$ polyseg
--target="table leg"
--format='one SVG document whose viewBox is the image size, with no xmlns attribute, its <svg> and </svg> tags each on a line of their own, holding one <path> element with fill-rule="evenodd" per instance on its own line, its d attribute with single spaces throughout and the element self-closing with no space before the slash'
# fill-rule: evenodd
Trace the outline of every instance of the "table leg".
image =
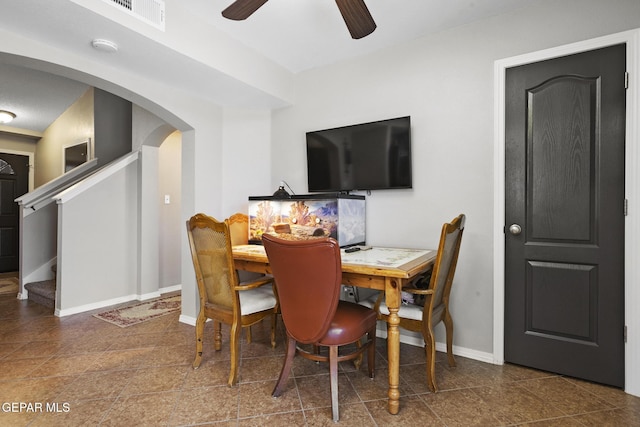
<svg viewBox="0 0 640 427">
<path fill-rule="evenodd" d="M 388 335 L 387 339 L 389 380 L 388 401 L 388 411 L 392 414 L 398 414 L 400 405 L 399 378 L 400 352 L 400 334 L 399 327 L 400 319 L 397 314 L 400 306 L 400 287 L 396 280 L 388 280 L 386 287 L 386 303 L 389 309 L 388 323 L 387 327 Z"/>
</svg>

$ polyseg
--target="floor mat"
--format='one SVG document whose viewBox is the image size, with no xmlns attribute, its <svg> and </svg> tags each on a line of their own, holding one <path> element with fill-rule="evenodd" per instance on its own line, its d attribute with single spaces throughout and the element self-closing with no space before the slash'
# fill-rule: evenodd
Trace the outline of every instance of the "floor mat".
<svg viewBox="0 0 640 427">
<path fill-rule="evenodd" d="M 169 314 L 179 310 L 181 306 L 181 295 L 174 295 L 155 299 L 120 308 L 114 309 L 94 315 L 95 317 L 121 327 L 126 327 L 141 323 L 145 321 Z"/>
</svg>

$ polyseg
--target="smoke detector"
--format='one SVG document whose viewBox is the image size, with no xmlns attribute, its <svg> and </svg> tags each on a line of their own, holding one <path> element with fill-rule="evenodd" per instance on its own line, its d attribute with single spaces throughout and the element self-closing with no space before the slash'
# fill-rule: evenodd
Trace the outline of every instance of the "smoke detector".
<svg viewBox="0 0 640 427">
<path fill-rule="evenodd" d="M 111 41 L 104 39 L 96 39 L 92 40 L 91 45 L 96 49 L 104 52 L 113 53 L 118 51 L 118 45 L 115 43 Z"/>
</svg>

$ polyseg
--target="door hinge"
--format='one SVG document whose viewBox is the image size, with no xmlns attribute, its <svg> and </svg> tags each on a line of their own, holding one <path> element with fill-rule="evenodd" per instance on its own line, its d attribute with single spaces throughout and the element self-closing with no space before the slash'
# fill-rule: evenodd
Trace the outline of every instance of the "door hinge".
<svg viewBox="0 0 640 427">
<path fill-rule="evenodd" d="M 624 216 L 628 216 L 628 199 L 624 199 L 624 205 L 623 210 Z"/>
<path fill-rule="evenodd" d="M 626 72 L 625 73 L 624 81 L 625 89 L 628 89 L 629 87 L 629 74 L 630 73 Z"/>
<path fill-rule="evenodd" d="M 624 343 L 627 343 L 627 327 L 625 324 L 624 329 Z"/>
</svg>

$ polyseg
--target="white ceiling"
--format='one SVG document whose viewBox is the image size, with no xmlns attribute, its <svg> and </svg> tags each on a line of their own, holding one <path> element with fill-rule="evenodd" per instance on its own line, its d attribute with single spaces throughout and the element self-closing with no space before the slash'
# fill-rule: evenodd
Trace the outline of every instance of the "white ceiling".
<svg viewBox="0 0 640 427">
<path fill-rule="evenodd" d="M 329 64 L 352 57 L 358 56 L 477 20 L 504 13 L 532 3 L 532 0 L 364 0 L 378 28 L 367 37 L 357 40 L 351 38 L 334 0 L 270 0 L 245 21 L 232 21 L 222 17 L 221 12 L 234 0 L 184 0 L 184 7 L 214 26 L 267 56 L 291 71 L 296 72 Z"/>
<path fill-rule="evenodd" d="M 54 121 L 88 89 L 87 85 L 72 80 L 36 70 L 11 65 L 0 62 L 0 109 L 8 110 L 17 114 L 16 118 L 8 125 L 15 128 L 31 130 L 37 132 L 42 132 Z"/>
<path fill-rule="evenodd" d="M 351 39 L 334 0 L 270 0 L 245 21 L 231 21 L 222 17 L 220 12 L 234 0 L 166 0 L 166 25 L 170 25 L 175 6 L 234 38 L 294 73 L 337 62 L 401 44 L 414 39 L 522 7 L 541 0 L 364 0 L 378 26 L 372 34 L 360 40 Z M 37 40 L 44 40 L 56 48 L 86 56 L 106 66 L 125 68 L 142 75 L 174 82 L 186 91 L 211 93 L 211 99 L 224 105 L 232 97 L 250 99 L 246 89 L 202 63 L 175 51 L 170 50 L 125 26 L 104 18 L 78 5 L 105 0 L 21 0 L 4 3 L 0 20 L 0 28 Z M 0 53 L 0 108 L 14 111 L 18 116 L 10 126 L 41 132 L 87 89 L 86 85 L 51 74 L 16 67 L 13 59 L 8 59 Z M 98 36 L 125 42 L 127 47 L 114 55 L 99 53 L 89 47 L 89 41 Z M 175 80 L 175 74 L 187 68 L 196 78 Z M 263 104 L 276 105 L 268 98 Z"/>
</svg>

